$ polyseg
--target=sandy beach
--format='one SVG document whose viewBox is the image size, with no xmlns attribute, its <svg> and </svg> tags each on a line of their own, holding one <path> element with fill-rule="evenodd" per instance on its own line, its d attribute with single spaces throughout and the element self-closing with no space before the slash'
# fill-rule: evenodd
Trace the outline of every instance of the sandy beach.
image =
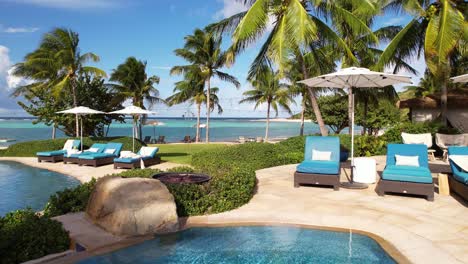
<svg viewBox="0 0 468 264">
<path fill-rule="evenodd" d="M 270 122 L 278 122 L 295 123 L 300 123 L 301 121 L 300 119 L 296 119 L 280 118 L 273 118 L 275 119 L 270 119 Z M 264 119 L 255 119 L 257 120 L 252 120 L 250 121 L 257 122 L 265 122 L 268 120 Z M 310 120 L 304 120 L 305 123 L 312 123 L 312 121 Z"/>
</svg>

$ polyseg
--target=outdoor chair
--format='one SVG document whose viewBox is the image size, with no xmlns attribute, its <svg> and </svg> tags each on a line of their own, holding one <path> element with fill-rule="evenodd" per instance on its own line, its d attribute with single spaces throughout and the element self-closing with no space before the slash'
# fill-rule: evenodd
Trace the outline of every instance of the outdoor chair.
<svg viewBox="0 0 468 264">
<path fill-rule="evenodd" d="M 147 167 L 152 165 L 159 164 L 161 161 L 160 157 L 157 157 L 156 155 L 159 149 L 158 147 L 142 147 L 137 154 L 127 152 L 125 156 L 123 152 L 120 157 L 114 159 L 114 169 L 120 168 L 133 169 L 137 168 L 141 168 L 142 162 L 144 167 Z"/>
<path fill-rule="evenodd" d="M 427 146 L 428 155 L 430 160 L 435 160 L 435 150 L 431 148 L 433 144 L 432 136 L 431 133 L 417 134 L 413 134 L 402 132 L 401 135 L 404 144 L 423 144 Z"/>
<path fill-rule="evenodd" d="M 147 144 L 151 143 L 151 136 L 145 136 L 144 140 L 142 141 Z"/>
<path fill-rule="evenodd" d="M 420 195 L 425 196 L 428 201 L 434 201 L 434 185 L 432 175 L 429 169 L 427 149 L 426 145 L 420 144 L 388 144 L 387 149 L 386 165 L 376 189 L 379 196 L 384 196 L 386 192 L 393 193 L 398 193 Z"/>
<path fill-rule="evenodd" d="M 99 153 L 103 152 L 106 146 L 106 144 L 104 143 L 94 143 L 89 149 L 82 151 L 84 152 L 78 151 L 75 153 L 66 153 L 68 154 L 64 155 L 63 160 L 64 164 L 71 163 L 79 164 L 79 156 L 85 155 L 89 155 L 95 153 Z"/>
<path fill-rule="evenodd" d="M 338 192 L 340 184 L 340 174 L 341 170 L 340 161 L 340 142 L 339 138 L 330 136 L 326 137 L 314 136 L 308 136 L 306 140 L 304 157 L 304 161 L 297 166 L 294 176 L 294 188 L 304 184 L 333 186 L 334 190 Z"/>
<path fill-rule="evenodd" d="M 246 140 L 244 136 L 239 136 L 238 141 L 238 142 L 242 144 L 246 142 Z"/>
<path fill-rule="evenodd" d="M 74 149 L 79 149 L 81 145 L 81 141 L 79 140 L 67 140 L 64 145 L 63 149 L 59 150 L 51 151 L 38 152 L 36 153 L 38 161 L 39 162 L 44 162 L 42 161 L 57 163 L 55 162 L 63 161 L 65 155 L 69 152 Z"/>
<path fill-rule="evenodd" d="M 156 142 L 158 144 L 165 144 L 166 143 L 165 140 L 165 136 L 159 136 Z"/>
<path fill-rule="evenodd" d="M 186 135 L 182 141 L 184 143 L 189 143 L 193 142 L 193 141 L 189 135 Z"/>
<path fill-rule="evenodd" d="M 450 146 L 448 149 L 448 157 L 452 171 L 452 175 L 449 179 L 449 183 L 450 189 L 461 197 L 466 201 L 468 201 L 468 147 L 464 147 Z"/>
<path fill-rule="evenodd" d="M 91 153 L 84 155 L 82 155 L 78 156 L 78 163 L 80 166 L 84 165 L 88 165 L 96 167 L 99 166 L 110 164 L 112 164 L 115 158 L 120 156 L 121 148 L 122 150 L 123 144 L 121 143 L 107 143 L 103 151 L 98 153 Z"/>
<path fill-rule="evenodd" d="M 447 157 L 448 147 L 451 146 L 464 146 L 465 144 L 465 135 L 463 134 L 456 134 L 452 135 L 448 134 L 444 134 L 436 133 L 436 145 L 443 150 L 443 160 L 447 162 Z"/>
</svg>

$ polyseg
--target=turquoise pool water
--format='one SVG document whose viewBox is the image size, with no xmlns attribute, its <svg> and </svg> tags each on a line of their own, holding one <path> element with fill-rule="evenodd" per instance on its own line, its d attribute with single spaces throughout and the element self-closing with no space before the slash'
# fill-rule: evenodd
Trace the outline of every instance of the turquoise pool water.
<svg viewBox="0 0 468 264">
<path fill-rule="evenodd" d="M 71 177 L 59 173 L 27 166 L 16 162 L 0 161 L 0 216 L 4 215 L 8 212 L 29 207 L 37 211 L 42 210 L 47 202 L 50 196 L 56 192 L 69 187 L 73 187 L 78 185 L 79 181 Z"/>
<path fill-rule="evenodd" d="M 162 236 L 149 241 L 104 255 L 93 257 L 80 262 L 84 264 L 113 263 L 127 263 L 131 264 L 148 263 L 236 263 L 240 264 L 259 263 L 357 263 L 361 264 L 370 263 L 396 263 L 373 239 L 366 236 L 356 234 L 291 227 L 224 227 L 222 228 L 194 228 L 174 234 Z"/>
</svg>

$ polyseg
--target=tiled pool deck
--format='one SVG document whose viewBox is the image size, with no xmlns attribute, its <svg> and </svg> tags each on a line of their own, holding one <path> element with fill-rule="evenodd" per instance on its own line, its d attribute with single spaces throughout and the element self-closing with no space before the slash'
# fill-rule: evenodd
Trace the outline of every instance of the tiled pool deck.
<svg viewBox="0 0 468 264">
<path fill-rule="evenodd" d="M 248 204 L 232 211 L 214 215 L 191 217 L 187 219 L 186 226 L 199 225 L 238 224 L 289 224 L 358 230 L 374 234 L 386 241 L 406 257 L 399 261 L 407 261 L 414 263 L 468 263 L 468 209 L 466 204 L 452 196 L 443 196 L 436 193 L 434 202 L 429 202 L 422 198 L 391 195 L 380 197 L 375 193 L 375 184 L 364 190 L 353 190 L 341 189 L 335 192 L 330 188 L 307 187 L 293 188 L 293 173 L 296 165 L 287 165 L 257 171 L 258 187 L 254 196 Z M 114 171 L 104 167 L 98 169 L 71 165 L 40 163 L 28 164 L 33 161 L 22 161 L 23 163 L 69 174 L 72 169 L 78 174 L 84 175 L 93 173 L 94 177 L 100 177 L 96 172 L 103 170 L 102 175 Z M 439 161 L 431 163 L 431 170 L 437 184 L 437 173 L 449 170 L 448 165 Z M 86 232 L 86 224 L 82 227 L 72 232 L 72 236 L 78 237 Z M 378 162 L 378 171 L 382 170 L 385 165 L 384 157 L 375 157 Z M 80 221 L 75 214 L 71 219 L 64 218 L 65 226 L 73 221 Z M 342 181 L 346 181 L 346 174 L 342 173 Z M 114 242 L 122 240 L 115 238 Z"/>
</svg>

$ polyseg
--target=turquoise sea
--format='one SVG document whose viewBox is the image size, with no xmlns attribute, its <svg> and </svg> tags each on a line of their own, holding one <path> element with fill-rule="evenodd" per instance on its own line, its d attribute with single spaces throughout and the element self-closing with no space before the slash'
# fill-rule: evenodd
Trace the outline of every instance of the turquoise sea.
<svg viewBox="0 0 468 264">
<path fill-rule="evenodd" d="M 266 123 L 259 119 L 233 118 L 218 118 L 210 120 L 210 141 L 236 141 L 240 135 L 247 138 L 260 136 L 264 137 Z M 52 134 L 52 128 L 42 124 L 32 124 L 32 119 L 6 119 L 0 119 L 0 138 L 9 138 L 14 139 L 18 142 L 25 141 L 45 139 L 50 139 Z M 164 135 L 167 142 L 178 142 L 183 139 L 185 135 L 195 136 L 196 131 L 194 127 L 196 124 L 196 119 L 169 118 L 158 118 L 154 120 L 162 121 L 165 125 L 154 127 L 146 125 L 143 129 L 143 136 L 155 136 Z M 270 122 L 269 139 L 290 137 L 299 135 L 300 123 L 284 122 Z M 127 120 L 126 123 L 115 123 L 111 125 L 108 136 L 131 136 L 131 120 Z M 319 133 L 318 125 L 311 123 L 305 123 L 305 134 Z M 57 131 L 57 137 L 66 137 L 61 131 Z M 202 129 L 202 136 L 206 129 Z"/>
</svg>

